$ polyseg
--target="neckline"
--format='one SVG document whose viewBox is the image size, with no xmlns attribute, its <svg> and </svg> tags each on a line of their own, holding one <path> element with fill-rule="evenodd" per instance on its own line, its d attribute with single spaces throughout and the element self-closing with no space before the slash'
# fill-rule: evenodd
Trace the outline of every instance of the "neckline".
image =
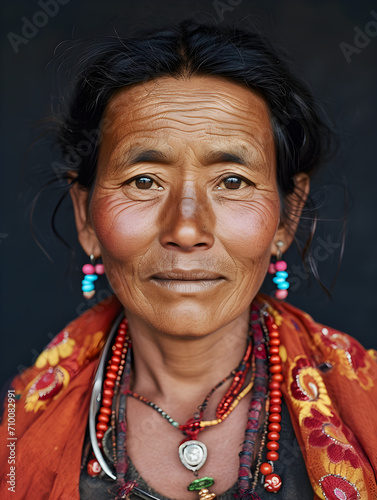
<svg viewBox="0 0 377 500">
<path fill-rule="evenodd" d="M 264 334 L 261 321 L 261 312 L 269 305 L 265 301 L 261 301 L 255 298 L 251 306 L 251 314 L 250 325 L 255 325 L 254 334 L 255 348 L 260 353 L 255 352 L 255 362 L 260 365 L 256 370 L 256 379 L 259 378 L 259 382 L 253 390 L 255 389 L 249 409 L 249 416 L 247 426 L 245 432 L 245 440 L 242 446 L 242 450 L 239 454 L 240 458 L 240 463 L 239 476 L 237 482 L 221 495 L 226 495 L 236 488 L 236 491 L 242 493 L 256 488 L 258 477 L 257 471 L 252 484 L 251 483 L 250 475 L 245 473 L 246 468 L 250 472 L 258 469 L 260 460 L 260 453 L 263 452 L 263 446 L 256 458 L 251 461 L 247 456 L 253 457 L 254 442 L 257 435 L 266 431 L 266 425 L 260 420 L 266 410 L 265 407 L 267 395 L 267 382 L 269 374 L 267 370 L 267 361 L 264 343 Z M 145 481 L 133 465 L 126 453 L 122 452 L 121 457 L 119 471 L 123 471 L 123 479 L 127 476 L 127 469 L 130 462 L 136 473 L 150 491 L 152 490 Z M 121 313 L 112 328 L 103 351 L 106 351 L 116 331 L 119 322 L 122 318 Z M 101 367 L 106 356 L 101 356 L 100 361 L 95 379 L 94 387 L 102 385 L 102 375 L 97 380 L 97 375 L 102 372 Z M 91 404 L 91 414 L 95 415 L 97 411 L 92 402 L 97 406 L 98 397 L 97 391 L 93 390 Z M 110 469 L 102 457 L 102 461 L 98 460 L 102 468 L 113 480 L 117 479 L 115 475 L 110 473 Z M 92 430 L 90 425 L 94 420 L 90 418 L 89 425 L 90 435 Z M 126 427 L 121 418 L 120 421 L 120 427 Z M 125 419 L 125 403 L 122 412 Z M 98 458 L 97 453 L 95 453 L 97 460 Z M 105 462 L 103 467 L 101 462 Z M 256 413 L 259 417 L 255 418 Z M 93 445 L 92 434 L 91 439 Z M 106 467 L 109 471 L 105 470 Z M 124 486 L 124 480 L 122 482 Z"/>
</svg>

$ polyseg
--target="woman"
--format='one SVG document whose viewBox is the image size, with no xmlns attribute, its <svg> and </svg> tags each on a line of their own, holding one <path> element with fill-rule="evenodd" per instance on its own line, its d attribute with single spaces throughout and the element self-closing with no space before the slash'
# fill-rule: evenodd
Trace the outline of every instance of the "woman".
<svg viewBox="0 0 377 500">
<path fill-rule="evenodd" d="M 13 380 L 7 401 L 15 401 L 16 438 L 13 442 L 9 429 L 9 408 L 3 419 L 2 438 L 10 438 L 16 468 L 2 482 L 2 498 L 87 499 L 91 498 L 244 499 L 260 498 L 335 499 L 377 498 L 376 388 L 377 368 L 373 351 L 366 352 L 353 338 L 314 322 L 309 316 L 284 302 L 289 287 L 283 254 L 293 242 L 303 209 L 308 206 L 309 179 L 328 152 L 331 134 L 308 91 L 259 35 L 184 22 L 178 28 L 143 34 L 134 39 L 108 39 L 86 54 L 86 68 L 81 72 L 68 110 L 63 114 L 59 137 L 80 244 L 90 260 L 84 267 L 83 294 L 92 298 L 98 274 L 105 273 L 115 294 L 73 321 L 50 343 L 31 368 Z M 275 300 L 258 293 L 268 270 L 273 273 L 277 289 Z"/>
</svg>

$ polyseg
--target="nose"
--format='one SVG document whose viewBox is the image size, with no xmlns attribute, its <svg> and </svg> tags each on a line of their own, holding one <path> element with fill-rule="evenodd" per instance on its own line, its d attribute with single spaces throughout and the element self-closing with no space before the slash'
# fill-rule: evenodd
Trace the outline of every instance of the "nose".
<svg viewBox="0 0 377 500">
<path fill-rule="evenodd" d="M 214 219 L 214 215 L 205 194 L 200 192 L 192 186 L 187 186 L 166 201 L 166 205 L 164 208 L 164 216 L 160 238 L 160 242 L 165 248 L 176 249 L 180 249 L 185 251 L 202 250 L 212 247 L 214 241 L 214 237 L 210 229 L 213 225 Z"/>
</svg>

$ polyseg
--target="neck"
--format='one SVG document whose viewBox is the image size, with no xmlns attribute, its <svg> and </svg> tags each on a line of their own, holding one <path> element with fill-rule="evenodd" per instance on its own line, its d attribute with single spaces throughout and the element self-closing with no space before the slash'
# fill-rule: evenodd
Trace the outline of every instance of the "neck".
<svg viewBox="0 0 377 500">
<path fill-rule="evenodd" d="M 228 324 L 208 334 L 204 337 L 185 339 L 169 336 L 152 328 L 130 312 L 126 311 L 133 348 L 134 364 L 132 383 L 132 389 L 138 393 L 161 404 L 178 404 L 183 401 L 192 404 L 201 400 L 216 384 L 230 373 L 238 365 L 245 353 L 249 326 L 250 312 L 248 307 L 243 313 Z"/>
</svg>

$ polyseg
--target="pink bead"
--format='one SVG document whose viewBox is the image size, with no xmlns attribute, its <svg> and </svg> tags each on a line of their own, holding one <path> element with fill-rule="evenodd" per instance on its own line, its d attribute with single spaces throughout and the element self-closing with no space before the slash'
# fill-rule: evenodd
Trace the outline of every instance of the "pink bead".
<svg viewBox="0 0 377 500">
<path fill-rule="evenodd" d="M 288 291 L 286 290 L 276 290 L 275 293 L 275 297 L 280 300 L 281 300 L 285 299 L 288 295 Z"/>
<path fill-rule="evenodd" d="M 275 267 L 277 271 L 285 271 L 287 268 L 287 264 L 286 262 L 281 260 L 275 263 Z"/>
<path fill-rule="evenodd" d="M 99 275 L 100 275 L 104 274 L 105 270 L 104 265 L 102 264 L 96 264 L 95 267 L 95 272 Z"/>
<path fill-rule="evenodd" d="M 86 274 L 94 274 L 95 270 L 94 266 L 91 264 L 85 264 L 82 268 L 83 273 Z"/>
<path fill-rule="evenodd" d="M 276 270 L 275 265 L 276 264 L 270 263 L 268 269 L 268 273 L 273 274 L 275 274 Z"/>
</svg>

